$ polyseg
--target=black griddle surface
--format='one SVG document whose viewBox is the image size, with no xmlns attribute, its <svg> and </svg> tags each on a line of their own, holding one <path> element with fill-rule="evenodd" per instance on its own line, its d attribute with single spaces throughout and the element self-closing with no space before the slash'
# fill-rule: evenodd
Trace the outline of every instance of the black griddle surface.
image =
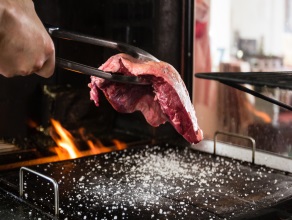
<svg viewBox="0 0 292 220">
<path fill-rule="evenodd" d="M 196 77 L 205 79 L 214 80 L 230 83 L 247 84 L 258 86 L 269 86 L 267 87 L 286 89 L 292 90 L 292 72 L 215 72 L 217 73 L 214 72 L 210 73 L 199 73 L 195 74 Z"/>
<path fill-rule="evenodd" d="M 167 219 L 227 219 L 239 217 L 249 212 L 269 207 L 276 204 L 292 195 L 292 177 L 276 171 L 260 166 L 251 166 L 250 164 L 230 159 L 197 152 L 188 147 L 176 146 L 171 146 L 167 144 L 158 146 L 146 146 L 73 160 L 30 167 L 32 169 L 52 177 L 58 182 L 60 190 L 60 215 L 61 219 Z M 33 174 L 25 174 L 25 199 L 35 206 L 52 213 L 53 193 L 51 188 L 41 180 L 33 178 Z M 13 171 L 0 177 L 0 182 L 10 183 L 10 191 L 14 186 L 15 194 L 18 187 L 18 171 Z"/>
<path fill-rule="evenodd" d="M 3 220 L 29 220 L 36 219 L 45 220 L 49 220 L 53 219 L 51 217 L 46 215 L 40 210 L 35 209 L 26 204 L 23 203 L 14 196 L 4 192 L 4 191 L 0 190 L 0 219 Z"/>
</svg>

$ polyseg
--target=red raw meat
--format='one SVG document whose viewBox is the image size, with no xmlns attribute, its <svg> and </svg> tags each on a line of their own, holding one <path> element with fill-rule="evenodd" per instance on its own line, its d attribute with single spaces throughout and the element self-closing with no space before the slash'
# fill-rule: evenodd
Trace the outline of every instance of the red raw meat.
<svg viewBox="0 0 292 220">
<path fill-rule="evenodd" d="M 203 138 L 203 132 L 198 126 L 194 108 L 190 100 L 189 95 L 184 83 L 176 70 L 169 64 L 164 62 L 146 61 L 138 60 L 126 54 L 118 54 L 108 59 L 99 69 L 108 72 L 117 72 L 126 75 L 132 75 L 146 77 L 152 84 L 145 86 L 139 85 L 127 84 L 111 82 L 97 77 L 92 76 L 89 86 L 91 88 L 90 97 L 98 107 L 98 89 L 102 90 L 106 97 L 114 108 L 119 112 L 126 113 L 131 113 L 135 111 L 141 111 L 148 123 L 155 127 L 168 121 L 172 124 L 177 131 L 188 141 L 192 143 L 199 143 Z"/>
</svg>

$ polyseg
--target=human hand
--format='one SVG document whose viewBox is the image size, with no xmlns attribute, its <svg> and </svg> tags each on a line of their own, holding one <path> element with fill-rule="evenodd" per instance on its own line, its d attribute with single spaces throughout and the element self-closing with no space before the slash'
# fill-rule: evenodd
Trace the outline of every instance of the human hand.
<svg viewBox="0 0 292 220">
<path fill-rule="evenodd" d="M 33 73 L 35 73 L 43 77 L 49 77 L 53 74 L 55 63 L 55 50 L 53 42 L 36 13 L 34 7 L 33 0 L 1 0 L 0 3 L 0 74 L 9 77 L 20 75 L 24 76 Z"/>
</svg>

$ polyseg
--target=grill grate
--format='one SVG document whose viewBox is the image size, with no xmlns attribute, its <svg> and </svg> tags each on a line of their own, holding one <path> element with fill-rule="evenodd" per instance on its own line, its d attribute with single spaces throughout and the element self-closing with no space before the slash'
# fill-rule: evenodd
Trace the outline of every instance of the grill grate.
<svg viewBox="0 0 292 220">
<path fill-rule="evenodd" d="M 292 72 L 219 72 L 217 73 L 199 73 L 195 75 L 198 78 L 200 78 L 220 81 L 232 83 L 244 84 L 248 84 L 258 86 L 265 86 L 273 88 L 287 89 L 292 90 Z"/>
<path fill-rule="evenodd" d="M 292 90 L 292 72 L 220 72 L 214 73 L 198 73 L 194 75 L 198 78 L 212 80 L 216 80 L 224 84 L 253 95 L 257 97 L 284 108 L 292 111 L 292 106 L 288 103 L 284 103 L 274 98 L 264 95 L 256 90 L 250 89 L 240 84 L 247 84 L 255 86 L 275 88 Z"/>
</svg>

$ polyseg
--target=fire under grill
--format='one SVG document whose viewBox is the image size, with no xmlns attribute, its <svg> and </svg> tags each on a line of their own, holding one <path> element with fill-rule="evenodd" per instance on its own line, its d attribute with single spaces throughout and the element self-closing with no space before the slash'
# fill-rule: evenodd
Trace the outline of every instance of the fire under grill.
<svg viewBox="0 0 292 220">
<path fill-rule="evenodd" d="M 120 114 L 113 110 L 104 97 L 100 95 L 101 106 L 97 108 L 89 98 L 89 88 L 73 88 L 69 86 L 51 86 L 45 85 L 42 90 L 44 96 L 42 103 L 43 113 L 39 123 L 29 119 L 27 123 L 29 128 L 25 135 L 16 136 L 0 136 L 0 171 L 18 168 L 22 166 L 28 166 L 52 162 L 107 152 L 129 148 L 144 143 L 149 143 L 154 139 L 164 138 L 172 132 L 176 138 L 174 131 L 169 125 L 163 127 L 164 132 L 159 132 L 159 138 L 156 137 L 155 130 L 144 121 L 141 114 Z"/>
<path fill-rule="evenodd" d="M 240 219 L 259 219 L 255 216 L 265 219 L 285 219 L 292 214 L 290 203 L 285 201 L 292 197 L 292 176 L 283 172 L 262 166 L 197 151 L 184 142 L 170 144 L 141 145 L 130 149 L 58 162 L 32 166 L 28 169 L 8 171 L 0 174 L 1 193 L 2 199 L 11 198 L 7 204 L 1 203 L 0 218 L 5 219 L 9 217 L 15 219 L 21 214 L 22 219 L 36 218 L 40 216 L 44 219 L 52 219 L 56 217 L 63 219 L 133 219 L 141 218 L 146 219 Z M 18 197 L 20 185 L 24 188 L 22 197 Z M 53 183 L 57 184 L 59 197 L 54 190 Z M 19 182 L 19 173 L 23 174 L 23 182 Z M 16 202 L 18 211 L 13 212 Z"/>
<path fill-rule="evenodd" d="M 292 214 L 291 202 L 292 196 L 292 163 L 289 155 L 285 157 L 277 156 L 275 152 L 268 154 L 263 151 L 263 145 L 275 145 L 284 147 L 280 133 L 275 133 L 276 140 L 281 139 L 279 142 L 260 138 L 252 132 L 247 136 L 242 137 L 247 141 L 248 149 L 232 145 L 233 150 L 217 142 L 217 135 L 226 133 L 216 132 L 214 139 L 216 148 L 212 146 L 214 142 L 206 140 L 197 145 L 189 145 L 168 125 L 155 129 L 146 125 L 140 114 L 121 115 L 112 110 L 102 96 L 100 108 L 93 106 L 88 97 L 88 89 L 79 89 L 68 87 L 44 86 L 42 127 L 29 120 L 31 131 L 27 137 L 3 138 L 1 143 L 0 162 L 0 200 L 0 215 L 1 219 L 136 219 L 262 219 L 288 219 Z M 76 157 L 59 157 L 52 148 L 56 146 L 60 133 L 53 132 L 49 123 L 55 120 L 68 129 L 79 151 Z M 97 152 L 98 148 L 90 149 L 89 143 L 101 142 L 106 151 Z M 127 147 L 118 148 L 112 143 L 115 138 Z M 234 157 L 235 154 L 243 155 L 242 151 L 247 151 L 248 159 Z M 243 136 L 231 134 L 238 138 Z"/>
<path fill-rule="evenodd" d="M 217 141 L 218 135 L 227 135 L 223 132 L 215 132 L 214 142 L 206 140 L 196 145 L 187 144 L 168 124 L 155 129 L 148 126 L 140 114 L 121 115 L 112 110 L 103 96 L 101 107 L 95 108 L 88 98 L 88 89 L 79 89 L 67 87 L 44 86 L 43 91 L 44 95 L 42 117 L 42 127 L 31 122 L 31 134 L 25 137 L 3 138 L 1 143 L 0 162 L 0 200 L 0 215 L 0 219 L 152 219 L 282 219 L 288 219 L 292 214 L 292 168 L 291 159 L 263 152 L 263 142 L 254 134 L 255 139 L 250 137 L 227 133 L 228 138 L 219 139 L 222 141 L 231 140 L 231 136 L 245 139 L 247 148 L 242 148 L 232 144 L 233 150 Z M 60 137 L 60 132 L 51 129 L 54 121 L 66 127 L 79 151 L 76 157 L 59 157 L 54 149 Z M 101 142 L 106 151 L 91 151 L 89 143 Z M 113 146 L 113 139 L 118 139 L 120 143 L 125 143 L 127 147 L 118 148 Z M 248 155 L 247 158 L 236 158 L 235 154 Z"/>
<path fill-rule="evenodd" d="M 80 90 L 65 87 L 45 86 L 43 90 L 46 95 L 44 101 L 44 113 L 43 122 L 56 121 L 68 128 L 79 151 L 76 157 L 59 157 L 52 148 L 57 144 L 60 134 L 51 129 L 51 125 L 44 123 L 42 127 L 30 122 L 32 131 L 28 137 L 2 138 L 0 157 L 0 200 L 0 215 L 0 219 L 142 219 L 288 219 L 292 214 L 291 202 L 292 196 L 292 159 L 263 151 L 263 141 L 254 134 L 255 138 L 222 132 L 215 132 L 213 148 L 213 141 L 206 140 L 196 145 L 190 145 L 174 132 L 171 126 L 166 125 L 156 129 L 145 126 L 145 122 L 139 114 L 121 115 L 112 110 L 104 99 L 99 109 L 94 106 L 94 118 L 91 113 L 91 104 L 88 99 L 88 89 Z M 227 146 L 217 142 L 217 136 L 223 134 L 229 137 L 223 141 L 230 140 L 231 136 L 245 139 L 247 148 L 242 148 L 235 145 Z M 101 142 L 106 151 L 91 151 L 89 143 Z M 118 148 L 112 143 L 115 138 L 127 147 Z M 236 154 L 248 156 L 241 158 L 234 157 Z"/>
</svg>

